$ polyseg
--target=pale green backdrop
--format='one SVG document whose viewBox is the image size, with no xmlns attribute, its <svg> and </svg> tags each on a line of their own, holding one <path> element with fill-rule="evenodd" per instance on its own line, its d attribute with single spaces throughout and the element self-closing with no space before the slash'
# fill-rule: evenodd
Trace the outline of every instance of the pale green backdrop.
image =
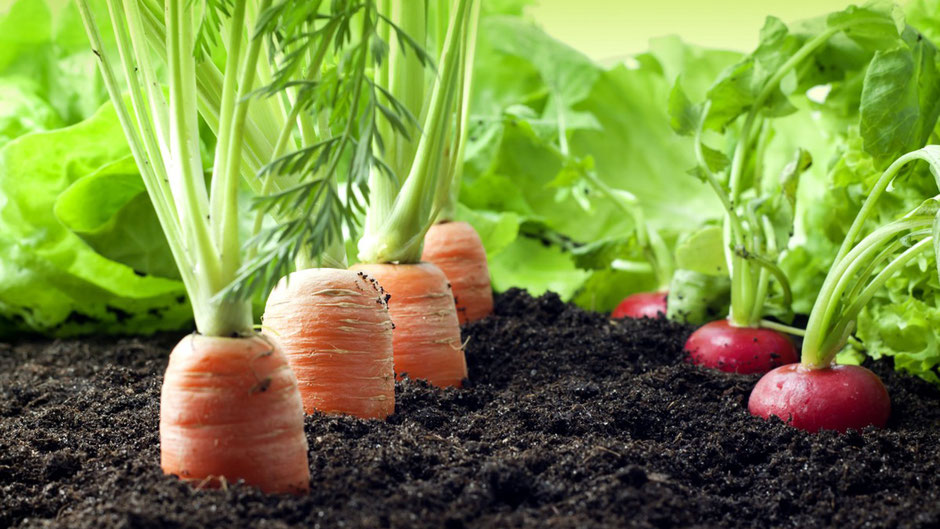
<svg viewBox="0 0 940 529">
<path fill-rule="evenodd" d="M 715 48 L 749 50 L 756 45 L 758 32 L 766 15 L 772 14 L 787 22 L 810 17 L 843 8 L 852 3 L 864 3 L 865 0 L 850 1 L 846 0 L 535 0 L 535 5 L 527 12 L 553 36 L 580 50 L 594 59 L 607 62 L 645 51 L 649 38 L 673 34 L 679 35 L 688 42 Z M 6 11 L 13 0 L 0 0 L 0 13 Z M 54 5 L 61 5 L 72 0 L 48 0 Z"/>
<path fill-rule="evenodd" d="M 756 46 L 758 33 L 765 17 L 770 14 L 788 22 L 823 14 L 846 7 L 851 3 L 862 4 L 864 0 L 853 2 L 844 0 L 537 0 L 537 5 L 529 9 L 529 13 L 553 36 L 580 50 L 596 60 L 608 61 L 644 51 L 650 38 L 671 34 L 680 35 L 685 41 L 709 47 L 742 50 L 748 50 Z"/>
</svg>

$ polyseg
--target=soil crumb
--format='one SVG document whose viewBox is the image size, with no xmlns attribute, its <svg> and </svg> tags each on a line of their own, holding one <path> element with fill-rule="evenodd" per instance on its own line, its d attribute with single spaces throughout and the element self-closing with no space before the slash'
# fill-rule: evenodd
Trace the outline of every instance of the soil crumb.
<svg viewBox="0 0 940 529">
<path fill-rule="evenodd" d="M 310 448 L 311 494 L 302 497 L 265 495 L 240 483 L 223 490 L 199 490 L 159 471 L 159 392 L 168 352 L 180 336 L 23 341 L 0 346 L 0 527 L 123 528 L 322 528 L 387 527 L 417 528 L 524 527 L 538 528 L 641 527 L 937 528 L 940 521 L 940 391 L 921 380 L 895 373 L 889 360 L 869 365 L 884 379 L 893 400 L 893 416 L 886 430 L 813 435 L 748 415 L 747 396 L 757 377 L 724 374 L 695 367 L 683 362 L 682 344 L 692 329 L 660 320 L 615 321 L 561 302 L 553 293 L 536 298 L 516 289 L 496 297 L 495 315 L 464 328 L 471 381 L 462 389 L 437 390 L 422 382 L 405 380 L 397 385 L 397 413 L 385 422 L 322 416 L 307 417 L 306 428 Z"/>
</svg>

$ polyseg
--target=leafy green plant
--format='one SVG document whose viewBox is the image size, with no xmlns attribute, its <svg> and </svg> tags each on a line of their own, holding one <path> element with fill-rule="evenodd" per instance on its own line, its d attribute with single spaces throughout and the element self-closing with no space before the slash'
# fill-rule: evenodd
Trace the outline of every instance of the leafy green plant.
<svg viewBox="0 0 940 529">
<path fill-rule="evenodd" d="M 753 53 L 723 73 L 711 87 L 704 102 L 693 106 L 678 82 L 670 97 L 671 124 L 681 134 L 694 136 L 698 164 L 694 172 L 714 189 L 725 209 L 726 250 L 732 281 L 730 321 L 739 326 L 774 325 L 762 320 L 772 277 L 781 292 L 775 315 L 786 317 L 790 312 L 791 289 L 786 275 L 777 264 L 792 232 L 799 176 L 813 163 L 810 153 L 799 149 L 786 165 L 774 167 L 767 154 L 775 135 L 774 120 L 798 112 L 794 98 L 821 84 L 841 81 L 869 63 L 865 87 L 869 93 L 887 89 L 894 77 L 877 74 L 893 56 L 910 58 L 931 52 L 932 45 L 918 41 L 916 32 L 905 27 L 895 11 L 853 7 L 804 24 L 808 31 L 791 31 L 780 21 L 770 16 L 761 32 L 761 43 Z M 879 120 L 890 119 L 908 103 L 893 98 L 883 101 L 881 112 L 862 104 L 861 114 L 869 116 L 862 128 L 869 139 L 869 150 L 890 150 L 890 141 L 878 143 Z M 923 122 L 937 119 L 930 111 L 919 117 Z M 872 101 L 876 96 L 862 93 L 863 101 Z M 775 171 L 781 175 L 776 181 L 767 176 Z"/>
<path fill-rule="evenodd" d="M 940 264 L 940 195 L 929 199 L 899 219 L 880 225 L 862 239 L 862 229 L 889 185 L 906 165 L 919 161 L 926 161 L 940 189 L 940 146 L 930 145 L 899 157 L 882 173 L 850 227 L 810 314 L 802 346 L 800 366 L 788 365 L 773 370 L 761 379 L 750 396 L 749 407 L 751 413 L 764 417 L 777 416 L 798 428 L 813 431 L 824 429 L 843 431 L 872 425 L 883 428 L 890 414 L 890 399 L 881 381 L 874 373 L 860 366 L 833 364 L 836 354 L 846 345 L 856 325 L 858 314 L 890 278 L 920 256 L 932 250 Z"/>
<path fill-rule="evenodd" d="M 623 205 L 600 192 L 578 173 L 589 166 L 600 183 L 616 193 L 626 192 L 636 197 L 638 208 L 634 208 L 671 248 L 680 232 L 685 232 L 717 214 L 720 206 L 686 170 L 693 162 L 689 141 L 671 134 L 663 95 L 679 71 L 689 71 L 695 81 L 691 87 L 703 92 L 707 81 L 740 56 L 736 53 L 702 50 L 673 38 L 654 40 L 651 52 L 640 56 L 633 64 L 604 69 L 523 21 L 503 16 L 482 17 L 467 153 L 458 219 L 470 221 L 482 235 L 488 251 L 494 288 L 500 290 L 519 285 L 537 294 L 549 289 L 594 310 L 610 310 L 628 293 L 656 288 L 659 284 L 643 250 L 637 246 L 631 217 L 622 210 Z M 688 189 L 688 207 L 678 205 L 668 191 L 676 186 Z M 494 224 L 501 226 L 498 242 L 489 240 L 486 235 Z M 567 155 L 562 152 L 561 133 L 565 138 Z M 518 35 L 503 40 L 496 35 Z"/>
<path fill-rule="evenodd" d="M 808 313 L 822 285 L 823 279 L 830 270 L 854 218 L 873 191 L 887 163 L 936 139 L 937 99 L 935 95 L 940 85 L 936 67 L 935 46 L 911 27 L 906 27 L 898 47 L 875 54 L 869 69 L 834 85 L 825 101 L 811 106 L 821 114 L 820 126 L 827 129 L 833 162 L 825 177 L 815 182 L 816 192 L 803 201 L 801 242 L 781 263 L 794 284 L 795 308 Z M 937 278 L 933 276 L 927 256 L 921 254 L 891 277 L 858 314 L 855 339 L 839 358 L 840 362 L 858 362 L 862 353 L 874 357 L 893 356 L 897 367 L 936 382 L 940 356 L 935 345 L 938 336 L 930 322 L 935 316 Z M 894 182 L 867 214 L 863 229 L 870 231 L 895 219 L 898 211 L 913 210 L 937 190 L 925 164 L 907 164 L 899 173 Z M 937 21 L 923 5 L 912 2 L 908 21 L 931 37 Z"/>
</svg>

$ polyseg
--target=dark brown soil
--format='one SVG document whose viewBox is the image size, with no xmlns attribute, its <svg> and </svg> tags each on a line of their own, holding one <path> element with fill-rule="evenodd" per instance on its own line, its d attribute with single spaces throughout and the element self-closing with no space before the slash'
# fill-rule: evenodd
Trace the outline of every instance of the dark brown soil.
<svg viewBox="0 0 940 529">
<path fill-rule="evenodd" d="M 160 471 L 158 464 L 158 395 L 168 350 L 179 336 L 115 340 L 26 341 L 0 348 L 0 527 L 219 527 L 230 528 L 447 527 L 840 527 L 940 527 L 940 392 L 921 381 L 893 373 L 886 362 L 874 364 L 893 396 L 894 414 L 887 430 L 813 435 L 751 417 L 744 406 L 754 378 L 704 370 L 682 363 L 681 346 L 690 329 L 658 321 L 611 323 L 607 318 L 567 306 L 551 295 L 535 299 L 516 291 L 498 297 L 495 316 L 466 328 L 471 385 L 463 390 L 438 390 L 407 380 L 398 387 L 398 413 L 386 422 L 315 416 L 307 419 L 313 492 L 304 497 L 266 496 L 242 484 L 220 491 L 197 491 Z"/>
</svg>

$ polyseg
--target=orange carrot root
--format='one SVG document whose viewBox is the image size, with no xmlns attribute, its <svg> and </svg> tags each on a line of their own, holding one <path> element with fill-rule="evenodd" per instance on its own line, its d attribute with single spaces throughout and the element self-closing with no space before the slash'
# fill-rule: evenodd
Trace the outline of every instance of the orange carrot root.
<svg viewBox="0 0 940 529">
<path fill-rule="evenodd" d="M 309 471 L 302 405 L 295 379 L 279 346 L 261 335 L 244 338 L 221 338 L 193 334 L 184 338 L 172 351 L 162 387 L 160 416 L 161 465 L 164 472 L 201 485 L 216 487 L 241 479 L 267 493 L 304 492 L 309 490 Z"/>
<path fill-rule="evenodd" d="M 407 373 L 411 378 L 427 380 L 437 386 L 460 386 L 467 373 L 466 365 L 452 293 L 443 272 L 431 263 L 413 264 L 357 264 L 350 269 L 364 272 L 377 280 L 390 295 L 388 306 L 391 319 L 395 326 L 393 333 L 394 369 L 397 374 Z"/>
<path fill-rule="evenodd" d="M 425 236 L 422 260 L 433 263 L 441 269 L 450 282 L 454 293 L 459 321 L 462 324 L 482 319 L 492 313 L 493 307 L 492 291 L 486 256 L 480 237 L 471 225 L 465 222 L 446 222 L 433 225 Z"/>
<path fill-rule="evenodd" d="M 392 336 L 392 325 L 384 294 L 374 281 L 363 274 L 348 270 L 326 269 L 309 269 L 294 273 L 279 283 L 268 299 L 263 320 L 264 330 L 279 341 L 297 378 L 304 408 L 307 413 L 317 412 L 347 414 L 363 418 L 384 418 L 393 413 L 395 408 Z"/>
</svg>

